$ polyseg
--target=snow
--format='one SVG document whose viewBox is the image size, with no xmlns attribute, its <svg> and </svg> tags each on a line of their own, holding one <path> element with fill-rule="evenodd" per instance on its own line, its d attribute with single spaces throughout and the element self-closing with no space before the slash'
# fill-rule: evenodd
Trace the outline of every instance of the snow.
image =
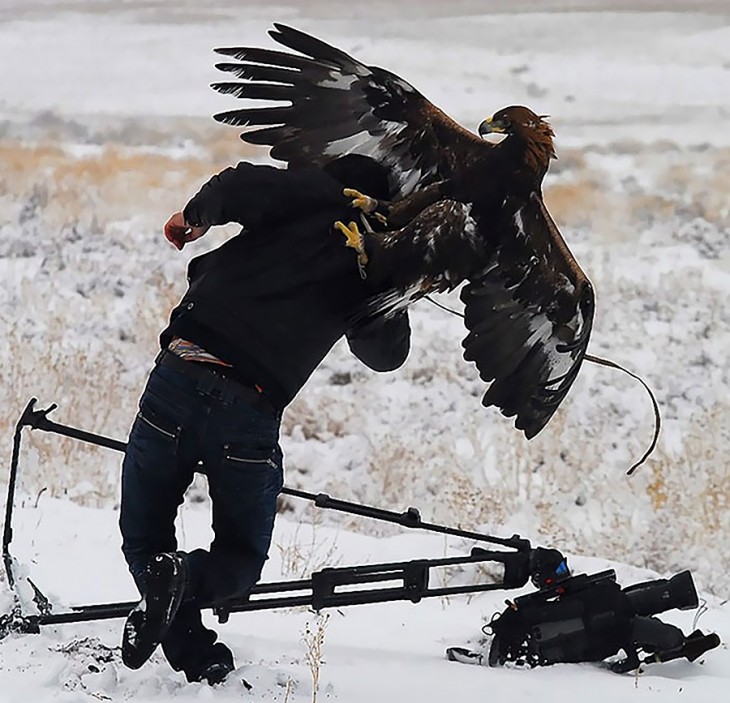
<svg viewBox="0 0 730 703">
<path fill-rule="evenodd" d="M 727 92 L 718 89 L 729 81 L 726 46 L 730 43 L 730 26 L 711 12 L 558 12 L 533 12 L 515 15 L 479 14 L 479 3 L 472 3 L 471 12 L 437 18 L 375 6 L 370 16 L 363 4 L 358 12 L 334 12 L 325 18 L 305 4 L 289 7 L 219 3 L 217 11 L 208 3 L 204 13 L 183 7 L 162 12 L 134 2 L 113 8 L 113 23 L 109 13 L 92 12 L 81 3 L 77 13 L 48 7 L 41 17 L 26 18 L 21 11 L 0 26 L 0 38 L 6 69 L 0 77 L 0 112 L 19 120 L 22 114 L 50 111 L 65 115 L 201 115 L 231 108 L 231 97 L 213 94 L 207 85 L 223 76 L 214 70 L 214 46 L 276 45 L 266 34 L 273 20 L 291 24 L 329 39 L 367 63 L 383 66 L 401 75 L 451 115 L 473 128 L 490 112 L 508 104 L 530 104 L 537 113 L 553 113 L 561 145 L 631 136 L 657 139 L 681 136 L 690 143 L 730 141 L 727 130 L 707 134 L 727 113 Z M 453 66 L 463 67 L 460 80 L 454 81 Z M 159 20 L 168 21 L 163 40 Z M 386 27 L 378 20 L 388 13 Z"/>
<path fill-rule="evenodd" d="M 214 126 L 208 115 L 235 107 L 235 99 L 212 92 L 216 46 L 276 46 L 265 34 L 273 21 L 290 22 L 398 74 L 470 129 L 501 106 L 523 103 L 552 117 L 560 158 L 547 177 L 547 204 L 596 288 L 597 312 L 590 352 L 611 357 L 645 376 L 658 395 L 665 423 L 657 454 L 629 481 L 622 475 L 651 437 L 651 410 L 640 387 L 610 372 L 586 366 L 561 409 L 543 434 L 526 446 L 503 417 L 478 406 L 484 386 L 461 357 L 462 322 L 423 302 L 412 310 L 413 350 L 403 370 L 381 376 L 364 371 L 338 344 L 284 418 L 287 485 L 398 511 L 414 504 L 428 520 L 506 536 L 514 532 L 567 553 L 577 573 L 615 568 L 623 586 L 690 568 L 708 607 L 697 626 L 730 638 L 729 390 L 730 213 L 727 194 L 730 27 L 726 2 L 490 2 L 347 3 L 347 11 L 331 0 L 274 5 L 233 0 L 162 2 L 6 0 L 0 9 L 0 147 L 8 159 L 0 179 L 0 312 L 6 345 L 0 344 L 2 402 L 0 466 L 7 466 L 14 423 L 31 394 L 60 405 L 55 420 L 123 439 L 166 315 L 182 293 L 186 262 L 231 233 L 214 231 L 179 255 L 164 248 L 159 226 L 219 164 L 248 156 L 230 128 Z M 699 702 L 725 700 L 730 668 L 726 644 L 693 665 L 685 661 L 647 667 L 641 675 L 618 676 L 592 665 L 564 665 L 532 671 L 471 667 L 445 661 L 446 646 L 478 644 L 483 625 L 511 593 L 353 607 L 330 611 L 326 621 L 305 609 L 233 615 L 220 629 L 240 667 L 223 687 L 188 685 L 157 654 L 138 672 L 120 665 L 121 620 L 46 627 L 40 635 L 13 635 L 0 642 L 0 701 L 174 700 L 312 701 L 307 639 L 325 628 L 319 701 L 482 701 L 489 697 L 549 701 L 576 699 Z M 135 592 L 118 547 L 118 454 L 85 450 L 51 436 L 25 432 L 13 548 L 20 574 L 29 575 L 60 610 L 69 605 L 134 600 Z M 326 566 L 467 554 L 470 544 L 329 513 L 319 515 L 287 497 L 264 580 L 301 577 Z M 205 545 L 211 536 L 205 485 L 193 485 L 178 527 L 184 546 Z M 695 612 L 669 612 L 661 617 L 691 631 Z M 12 596 L 0 575 L 0 614 L 10 611 Z M 38 164 L 28 172 L 16 167 L 13 150 Z M 473 573 L 442 574 L 443 583 L 461 582 Z M 62 153 L 62 169 L 45 150 L 50 143 Z M 215 128 L 223 157 L 206 140 Z M 108 158 L 110 165 L 95 172 L 95 159 Z M 456 294 L 441 301 L 458 309 Z"/>
<path fill-rule="evenodd" d="M 226 625 L 218 625 L 209 613 L 205 617 L 235 653 L 238 667 L 224 684 L 211 690 L 204 684 L 186 684 L 182 676 L 171 671 L 159 650 L 138 672 L 124 668 L 120 660 L 121 620 L 44 627 L 40 635 L 11 635 L 0 643 L 0 700 L 68 701 L 73 700 L 195 701 L 200 700 L 235 701 L 245 695 L 250 701 L 312 701 L 312 677 L 307 661 L 307 638 L 322 626 L 324 637 L 318 701 L 441 701 L 447 696 L 466 702 L 483 700 L 485 695 L 523 700 L 559 701 L 583 695 L 590 686 L 592 700 L 602 703 L 629 697 L 637 701 L 674 699 L 699 702 L 718 700 L 730 677 L 730 653 L 725 649 L 712 651 L 695 664 L 681 661 L 647 667 L 641 675 L 617 675 L 591 664 L 561 665 L 537 670 L 493 669 L 448 662 L 443 654 L 447 646 L 479 646 L 481 626 L 504 607 L 503 599 L 528 590 L 422 600 L 419 604 L 400 602 L 324 610 L 319 616 L 304 608 L 233 614 Z M 119 555 L 115 516 L 112 512 L 79 507 L 63 501 L 41 499 L 36 507 L 21 507 L 16 525 L 15 556 L 29 564 L 29 575 L 59 609 L 71 605 L 134 600 L 137 594 Z M 263 582 L 301 576 L 291 570 L 293 545 L 298 544 L 302 567 L 371 563 L 467 554 L 470 546 L 455 538 L 447 547 L 441 535 L 413 534 L 377 538 L 315 524 L 300 524 L 280 519 L 276 526 L 271 554 L 264 571 Z M 189 506 L 182 511 L 179 527 L 187 549 L 206 543 L 210 536 L 208 509 Z M 622 586 L 656 577 L 655 573 L 598 559 L 569 558 L 573 571 L 593 573 L 614 567 Z M 699 620 L 698 627 L 716 630 L 724 641 L 730 636 L 730 611 L 715 598 L 706 596 L 709 609 Z M 670 611 L 661 617 L 690 632 L 695 615 L 694 611 Z M 329 545 L 329 553 L 316 554 L 315 545 Z M 244 689 L 241 678 L 254 686 L 249 693 Z"/>
</svg>

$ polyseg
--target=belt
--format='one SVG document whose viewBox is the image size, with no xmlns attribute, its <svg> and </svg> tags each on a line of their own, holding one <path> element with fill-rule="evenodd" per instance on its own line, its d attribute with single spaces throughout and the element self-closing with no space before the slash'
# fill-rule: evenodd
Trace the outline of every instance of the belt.
<svg viewBox="0 0 730 703">
<path fill-rule="evenodd" d="M 260 410 L 272 415 L 278 415 L 278 412 L 261 391 L 227 375 L 229 368 L 206 362 L 187 361 L 167 350 L 162 350 L 156 360 L 157 366 L 169 368 L 197 382 L 197 390 L 202 394 L 211 396 L 224 401 L 235 399 L 241 400 Z"/>
</svg>

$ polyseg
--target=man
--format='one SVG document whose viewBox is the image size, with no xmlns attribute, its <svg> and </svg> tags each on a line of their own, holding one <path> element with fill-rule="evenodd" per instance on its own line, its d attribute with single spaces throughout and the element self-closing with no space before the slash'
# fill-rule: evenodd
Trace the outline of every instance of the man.
<svg viewBox="0 0 730 703">
<path fill-rule="evenodd" d="M 352 353 L 375 371 L 390 371 L 402 365 L 409 351 L 410 329 L 406 312 L 386 320 L 358 321 L 357 311 L 378 291 L 362 277 L 332 223 L 353 218 L 353 201 L 343 194 L 343 184 L 387 199 L 387 174 L 374 162 L 363 157 L 346 156 L 324 169 L 308 168 L 290 171 L 244 162 L 213 177 L 184 208 L 169 219 L 164 234 L 178 249 L 204 235 L 209 227 L 237 221 L 244 229 L 215 250 L 191 260 L 188 271 L 189 287 L 161 336 L 161 351 L 140 400 L 139 411 L 131 431 L 123 465 L 120 525 L 126 561 L 143 598 L 125 623 L 122 648 L 123 662 L 133 669 L 142 666 L 160 643 L 170 664 L 192 681 L 221 682 L 234 668 L 232 653 L 202 622 L 200 608 L 247 594 L 259 578 L 270 544 L 278 496 L 283 484 L 282 454 L 278 442 L 281 414 L 337 340 L 345 335 Z M 197 470 L 207 475 L 212 506 L 213 541 L 209 549 L 178 552 L 174 526 L 177 510 Z"/>
</svg>

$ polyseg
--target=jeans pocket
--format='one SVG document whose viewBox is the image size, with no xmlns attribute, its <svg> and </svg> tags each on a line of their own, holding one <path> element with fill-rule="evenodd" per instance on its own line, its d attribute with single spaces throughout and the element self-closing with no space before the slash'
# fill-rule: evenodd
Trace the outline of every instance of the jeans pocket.
<svg viewBox="0 0 730 703">
<path fill-rule="evenodd" d="M 228 463 L 242 469 L 248 468 L 253 470 L 260 469 L 279 469 L 281 461 L 277 461 L 277 447 L 261 448 L 256 448 L 247 443 L 231 443 L 223 445 L 222 450 L 222 463 Z"/>
<path fill-rule="evenodd" d="M 273 447 L 259 447 L 253 446 L 249 443 L 229 443 L 222 446 L 221 465 L 222 470 L 234 484 L 248 486 L 248 490 L 275 497 L 280 492 L 283 485 L 283 456 L 278 444 Z"/>
<path fill-rule="evenodd" d="M 146 427 L 153 431 L 162 438 L 166 438 L 173 442 L 177 442 L 181 429 L 174 419 L 169 418 L 154 408 L 148 398 L 143 398 L 136 418 Z"/>
</svg>

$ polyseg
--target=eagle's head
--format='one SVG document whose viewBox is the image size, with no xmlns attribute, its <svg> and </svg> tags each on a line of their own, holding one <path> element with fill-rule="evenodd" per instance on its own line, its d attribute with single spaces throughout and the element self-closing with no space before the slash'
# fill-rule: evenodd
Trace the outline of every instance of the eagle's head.
<svg viewBox="0 0 730 703">
<path fill-rule="evenodd" d="M 510 106 L 500 110 L 480 123 L 478 130 L 479 135 L 483 137 L 492 133 L 503 134 L 524 144 L 526 157 L 529 165 L 537 171 L 544 173 L 547 169 L 550 159 L 557 158 L 553 141 L 554 133 L 551 126 L 546 120 L 547 115 L 538 115 L 528 108 L 523 106 Z"/>
</svg>

